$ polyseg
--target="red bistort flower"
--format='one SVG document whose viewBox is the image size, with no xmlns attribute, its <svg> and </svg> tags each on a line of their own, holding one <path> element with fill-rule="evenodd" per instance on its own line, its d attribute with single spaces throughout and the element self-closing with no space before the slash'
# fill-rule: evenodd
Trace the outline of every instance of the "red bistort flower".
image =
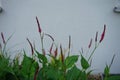
<svg viewBox="0 0 120 80">
<path fill-rule="evenodd" d="M 102 34 L 101 35 L 100 42 L 99 40 L 100 44 L 104 38 L 106 29 L 106 25 L 104 25 L 104 29 Z"/>
<path fill-rule="evenodd" d="M 38 30 L 40 34 L 42 32 L 39 21 L 36 15 L 36 19 L 38 26 Z"/>
</svg>

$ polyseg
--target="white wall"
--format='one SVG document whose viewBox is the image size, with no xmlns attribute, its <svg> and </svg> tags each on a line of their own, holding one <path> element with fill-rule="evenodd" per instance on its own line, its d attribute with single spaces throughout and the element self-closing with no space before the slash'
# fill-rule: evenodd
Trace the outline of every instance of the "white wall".
<svg viewBox="0 0 120 80">
<path fill-rule="evenodd" d="M 96 31 L 99 31 L 99 38 L 103 29 L 103 25 L 105 24 L 107 25 L 107 29 L 105 38 L 96 51 L 94 55 L 93 62 L 93 66 L 96 72 L 103 72 L 103 68 L 104 68 L 106 63 L 108 63 L 109 64 L 114 53 L 116 56 L 113 64 L 111 68 L 111 72 L 114 73 L 120 73 L 120 38 L 119 34 L 120 30 L 120 14 L 115 13 L 113 12 L 113 8 L 116 2 L 115 0 L 65 0 L 2 0 L 2 6 L 4 10 L 0 15 L 0 32 L 4 33 L 6 37 L 9 37 L 13 32 L 14 34 L 8 45 L 10 47 L 14 45 L 19 44 L 11 49 L 15 50 L 19 48 L 19 50 L 25 49 L 29 49 L 28 51 L 30 51 L 29 45 L 28 44 L 26 40 L 27 36 L 31 41 L 35 41 L 36 45 L 39 50 L 40 43 L 39 39 L 39 35 L 37 31 L 37 26 L 35 18 L 37 15 L 39 19 L 41 24 L 41 26 L 43 31 L 48 33 L 54 36 L 56 43 L 62 43 L 66 47 L 68 39 L 68 36 L 71 35 L 72 37 L 72 52 L 74 53 L 78 53 L 82 46 L 83 47 L 85 51 L 86 49 L 91 38 L 91 37 L 94 38 Z"/>
</svg>

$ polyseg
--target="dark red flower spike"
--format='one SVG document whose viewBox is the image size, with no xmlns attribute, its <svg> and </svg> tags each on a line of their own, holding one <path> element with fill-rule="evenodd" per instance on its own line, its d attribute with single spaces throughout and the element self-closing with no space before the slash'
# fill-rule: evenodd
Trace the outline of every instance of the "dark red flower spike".
<svg viewBox="0 0 120 80">
<path fill-rule="evenodd" d="M 104 29 L 102 34 L 101 35 L 100 42 L 99 40 L 100 44 L 104 38 L 106 29 L 106 25 L 104 25 Z"/>
<path fill-rule="evenodd" d="M 42 31 L 40 25 L 39 21 L 36 15 L 36 19 L 38 26 L 38 32 L 41 34 Z"/>
</svg>

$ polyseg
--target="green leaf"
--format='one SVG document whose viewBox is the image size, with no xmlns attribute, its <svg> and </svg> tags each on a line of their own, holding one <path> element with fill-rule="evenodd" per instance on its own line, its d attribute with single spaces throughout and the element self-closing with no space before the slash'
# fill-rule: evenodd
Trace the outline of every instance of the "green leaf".
<svg viewBox="0 0 120 80">
<path fill-rule="evenodd" d="M 34 76 L 35 71 L 38 66 L 38 63 L 34 61 L 36 60 L 33 60 L 33 59 L 29 57 L 24 54 L 24 56 L 23 60 L 21 64 L 20 76 L 22 76 L 29 79 Z"/>
<path fill-rule="evenodd" d="M 110 80 L 120 80 L 120 76 L 111 76 L 107 79 Z"/>
<path fill-rule="evenodd" d="M 79 77 L 81 72 L 75 65 L 67 72 L 66 78 L 68 78 L 65 80 L 78 80 Z"/>
<path fill-rule="evenodd" d="M 93 70 L 89 70 L 87 73 L 87 75 L 88 75 L 92 74 L 90 73 L 93 72 Z"/>
<path fill-rule="evenodd" d="M 35 51 L 37 54 L 40 62 L 44 64 L 48 63 L 47 62 L 47 59 L 45 55 L 41 54 L 36 50 Z"/>
<path fill-rule="evenodd" d="M 87 80 L 87 75 L 85 71 L 84 71 L 82 72 L 81 73 L 79 79 L 80 80 Z"/>
<path fill-rule="evenodd" d="M 65 80 L 64 77 L 64 73 L 62 71 L 55 68 L 51 66 L 44 66 L 46 67 L 42 67 L 39 72 L 38 75 L 38 76 L 37 80 Z"/>
<path fill-rule="evenodd" d="M 68 56 L 65 60 L 65 62 L 66 68 L 70 68 L 71 67 L 78 61 L 78 57 L 80 57 L 78 55 L 74 55 L 72 56 Z"/>
<path fill-rule="evenodd" d="M 108 77 L 109 76 L 110 68 L 108 66 L 107 64 L 104 70 L 105 77 Z"/>
<path fill-rule="evenodd" d="M 81 65 L 84 70 L 85 68 L 85 70 L 89 68 L 90 66 L 87 60 L 81 55 Z"/>
</svg>

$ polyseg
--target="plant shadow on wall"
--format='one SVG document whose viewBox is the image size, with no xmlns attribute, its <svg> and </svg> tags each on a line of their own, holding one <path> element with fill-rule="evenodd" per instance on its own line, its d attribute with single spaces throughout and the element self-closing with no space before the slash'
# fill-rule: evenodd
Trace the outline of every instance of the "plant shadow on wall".
<svg viewBox="0 0 120 80">
<path fill-rule="evenodd" d="M 104 78 L 100 77 L 99 79 L 94 79 L 91 75 L 94 70 L 90 70 L 91 65 L 92 61 L 92 57 L 95 51 L 103 40 L 105 35 L 106 29 L 106 25 L 104 25 L 104 28 L 100 38 L 100 40 L 98 40 L 98 32 L 96 32 L 95 41 L 95 45 L 93 49 L 88 58 L 84 57 L 82 49 L 79 53 L 79 55 L 70 55 L 71 43 L 71 36 L 69 36 L 68 46 L 69 47 L 64 50 L 61 44 L 59 45 L 56 44 L 54 38 L 49 34 L 44 33 L 41 28 L 40 25 L 38 18 L 36 16 L 36 19 L 38 27 L 38 31 L 40 36 L 41 46 L 41 52 L 38 51 L 28 38 L 26 39 L 29 44 L 31 48 L 31 52 L 32 56 L 27 56 L 25 50 L 23 50 L 23 56 L 21 56 L 18 54 L 12 61 L 10 58 L 8 51 L 6 50 L 7 44 L 7 43 L 11 37 L 11 35 L 6 41 L 2 31 L 1 33 L 2 41 L 2 45 L 0 42 L 0 79 L 5 80 L 120 80 L 120 76 L 110 76 L 110 68 L 113 62 L 115 55 L 113 57 L 110 65 L 106 65 L 105 69 L 104 70 Z M 49 51 L 47 52 L 45 48 L 44 47 L 44 38 L 45 36 L 49 37 L 52 41 Z M 79 59 L 80 60 L 81 68 L 79 68 L 77 67 L 76 63 Z M 89 45 L 88 44 L 88 49 L 91 49 L 91 46 L 93 42 L 93 39 L 91 39 Z M 23 59 L 20 63 L 20 57 L 23 57 Z"/>
</svg>

